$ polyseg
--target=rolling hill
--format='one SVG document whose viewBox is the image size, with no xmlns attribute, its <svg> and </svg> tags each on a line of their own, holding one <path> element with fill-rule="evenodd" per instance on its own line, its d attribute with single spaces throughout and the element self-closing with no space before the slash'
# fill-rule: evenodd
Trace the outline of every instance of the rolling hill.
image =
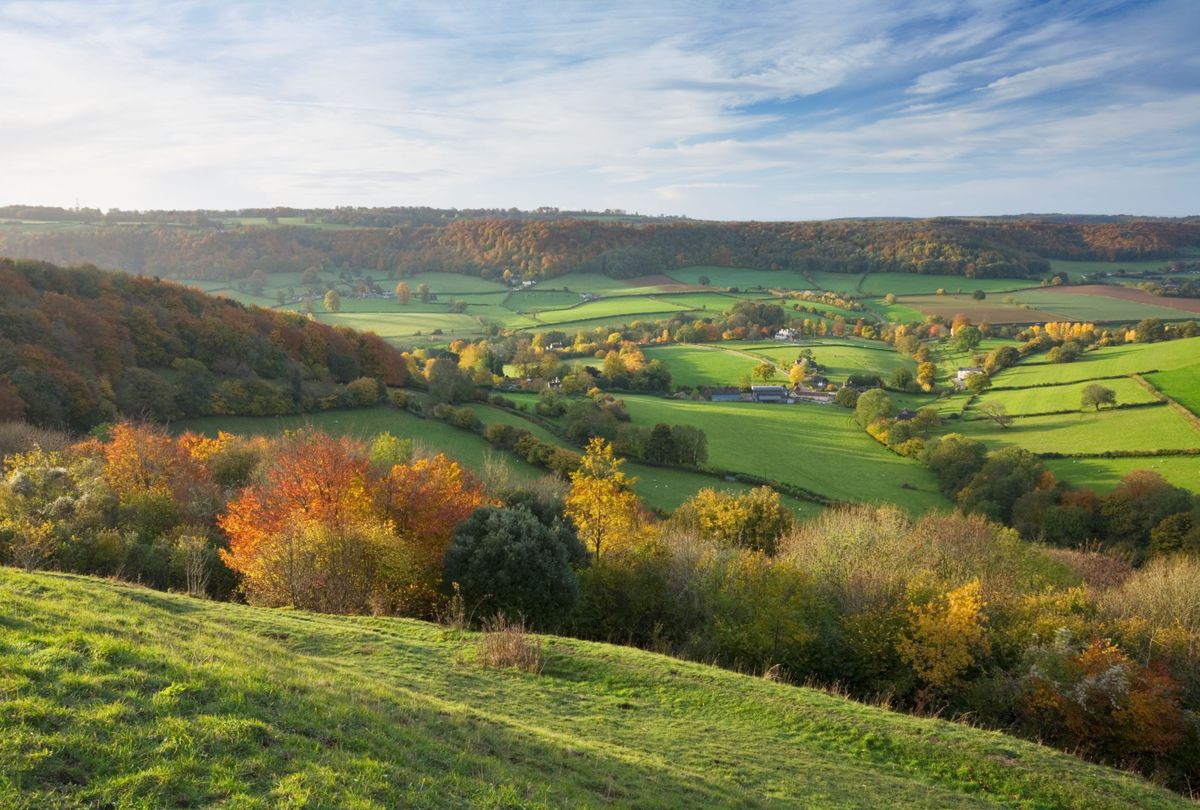
<svg viewBox="0 0 1200 810">
<path fill-rule="evenodd" d="M 101 580 L 0 569 L 0 803 L 6 807 L 295 807 L 832 806 L 1187 807 L 1187 801 L 1137 778 L 997 733 L 891 713 L 829 695 L 626 648 L 547 637 L 541 674 L 486 670 L 472 662 L 473 636 L 409 620 L 336 617 L 203 601 Z"/>
</svg>

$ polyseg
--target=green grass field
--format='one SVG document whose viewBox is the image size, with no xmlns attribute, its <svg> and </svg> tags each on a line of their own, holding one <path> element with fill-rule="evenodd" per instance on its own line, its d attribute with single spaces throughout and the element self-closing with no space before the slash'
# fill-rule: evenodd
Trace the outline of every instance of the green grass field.
<svg viewBox="0 0 1200 810">
<path fill-rule="evenodd" d="M 746 346 L 746 351 L 769 358 L 786 369 L 795 361 L 802 349 L 811 349 L 817 362 L 826 367 L 824 375 L 836 382 L 840 382 L 850 375 L 858 373 L 875 373 L 886 379 L 899 368 L 906 368 L 915 375 L 916 363 L 885 344 L 852 339 L 820 338 L 794 345 L 775 343 L 761 343 Z"/>
<path fill-rule="evenodd" d="M 652 347 L 645 350 L 646 360 L 660 360 L 666 364 L 672 375 L 673 384 L 678 387 L 690 387 L 736 385 L 742 376 L 748 375 L 757 363 L 754 359 L 731 349 L 738 344 L 728 343 L 718 344 L 681 344 Z"/>
<path fill-rule="evenodd" d="M 1081 382 L 1057 386 L 994 391 L 986 394 L 967 412 L 978 412 L 981 406 L 988 403 L 997 402 L 1004 405 L 1008 414 L 1014 416 L 1051 413 L 1066 410 L 1079 410 L 1083 389 L 1094 383 Z M 1104 381 L 1100 384 L 1116 392 L 1117 406 L 1157 402 L 1155 396 L 1132 379 L 1114 379 Z"/>
<path fill-rule="evenodd" d="M 564 309 L 580 305 L 582 298 L 580 293 L 557 290 L 522 290 L 509 293 L 503 302 L 503 306 L 510 310 L 521 313 L 539 312 L 543 310 Z"/>
<path fill-rule="evenodd" d="M 540 674 L 485 669 L 472 662 L 475 636 L 412 620 L 331 616 L 207 601 L 96 579 L 57 574 L 26 574 L 2 567 L 0 578 L 0 805 L 15 808 L 82 807 L 353 807 L 361 810 L 390 807 L 868 807 L 886 803 L 911 807 L 1187 807 L 1186 801 L 1143 780 L 1014 738 L 947 722 L 895 714 L 826 694 L 631 649 L 546 636 Z"/>
<path fill-rule="evenodd" d="M 668 275 L 682 283 L 691 284 L 700 284 L 699 280 L 703 275 L 709 278 L 711 286 L 718 288 L 736 287 L 740 290 L 771 289 L 812 290 L 820 289 L 811 278 L 800 272 L 787 270 L 772 271 L 755 269 L 708 266 L 694 266 L 668 271 Z"/>
<path fill-rule="evenodd" d="M 1200 432 L 1175 410 L 1165 405 L 1156 407 L 1027 417 L 1016 420 L 1009 429 L 1001 428 L 991 420 L 980 418 L 951 423 L 947 428 L 985 442 L 993 449 L 1009 446 L 1022 447 L 1036 453 L 1052 452 L 1067 453 L 1101 453 L 1107 451 L 1133 452 L 1200 448 Z M 1191 462 L 1200 468 L 1200 457 L 1194 457 Z"/>
<path fill-rule="evenodd" d="M 1175 308 L 1119 299 L 1107 296 L 1065 292 L 1052 288 L 1019 291 L 1013 294 L 1014 298 L 1036 310 L 1056 313 L 1060 320 L 1103 322 L 1120 321 L 1134 322 L 1147 318 L 1158 318 L 1166 320 L 1180 320 L 1195 316 Z"/>
<path fill-rule="evenodd" d="M 1147 381 L 1196 415 L 1200 416 L 1200 362 L 1192 365 L 1147 375 Z"/>
<path fill-rule="evenodd" d="M 883 296 L 891 292 L 897 296 L 935 293 L 940 288 L 950 293 L 970 293 L 980 289 L 990 293 L 1003 292 L 1038 286 L 1041 279 L 1011 278 L 972 278 L 956 275 L 929 275 L 905 273 L 886 273 L 872 273 L 857 277 L 862 281 L 849 291 L 856 291 L 869 296 Z M 832 274 L 821 274 L 818 280 L 823 280 Z"/>
<path fill-rule="evenodd" d="M 1046 384 L 1059 384 L 1084 380 L 1157 371 L 1172 371 L 1194 365 L 1200 354 L 1200 337 L 1153 344 L 1131 344 L 1104 348 L 1083 354 L 1079 359 L 1071 363 L 1057 364 L 1046 362 L 1043 355 L 1036 360 L 1024 362 L 997 375 L 994 380 L 995 388 L 1016 387 Z"/>
<path fill-rule="evenodd" d="M 1135 470 L 1150 470 L 1159 473 L 1170 483 L 1200 494 L 1200 459 L 1194 456 L 1180 457 L 1152 457 L 1061 459 L 1046 459 L 1046 467 L 1052 471 L 1058 479 L 1066 481 L 1075 486 L 1106 492 L 1112 490 L 1118 483 L 1121 477 Z"/>
<path fill-rule="evenodd" d="M 658 423 L 694 425 L 706 431 L 711 466 L 746 473 L 805 488 L 838 500 L 896 503 L 916 512 L 949 505 L 937 491 L 930 473 L 916 461 L 896 456 L 866 434 L 853 420 L 849 411 L 833 406 L 694 402 L 639 396 L 624 396 L 625 403 L 635 423 L 651 425 Z"/>
</svg>

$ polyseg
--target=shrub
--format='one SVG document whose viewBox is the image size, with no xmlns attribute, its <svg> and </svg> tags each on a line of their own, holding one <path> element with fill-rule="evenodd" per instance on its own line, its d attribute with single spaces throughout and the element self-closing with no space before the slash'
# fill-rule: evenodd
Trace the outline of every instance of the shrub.
<svg viewBox="0 0 1200 810">
<path fill-rule="evenodd" d="M 540 674 L 543 664 L 541 639 L 527 631 L 523 621 L 511 621 L 500 615 L 486 623 L 477 644 L 475 661 L 481 666 L 496 669 L 513 669 L 532 674 Z"/>
<path fill-rule="evenodd" d="M 573 532 L 561 520 L 547 526 L 530 511 L 489 506 L 478 509 L 458 527 L 445 554 L 443 575 L 446 583 L 458 583 L 467 602 L 488 614 L 518 615 L 538 627 L 555 627 L 571 610 L 579 598 L 579 586 L 574 568 L 586 564 L 586 553 Z"/>
</svg>

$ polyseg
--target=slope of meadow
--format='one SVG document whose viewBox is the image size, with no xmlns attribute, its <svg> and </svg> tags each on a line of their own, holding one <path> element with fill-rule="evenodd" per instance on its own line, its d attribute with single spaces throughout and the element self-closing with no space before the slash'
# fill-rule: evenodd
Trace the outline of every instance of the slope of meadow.
<svg viewBox="0 0 1200 810">
<path fill-rule="evenodd" d="M 0 569 L 0 804 L 6 807 L 394 807 L 791 806 L 860 807 L 1187 807 L 1187 801 L 1136 778 L 1013 738 L 946 722 L 899 715 L 832 696 L 629 649 L 552 637 L 545 639 L 541 674 L 486 670 L 473 663 L 473 636 L 414 621 L 327 616 L 203 601 L 93 579 Z"/>
</svg>

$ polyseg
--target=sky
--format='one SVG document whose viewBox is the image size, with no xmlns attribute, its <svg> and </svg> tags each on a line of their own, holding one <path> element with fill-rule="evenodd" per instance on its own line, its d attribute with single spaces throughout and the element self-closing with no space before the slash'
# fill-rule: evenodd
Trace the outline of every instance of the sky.
<svg viewBox="0 0 1200 810">
<path fill-rule="evenodd" d="M 0 202 L 130 209 L 365 205 L 607 209 L 731 220 L 1068 212 L 1200 215 L 1200 1 L 808 0 L 786 3 L 745 2 L 367 3 L 253 2 L 0 2 Z"/>
</svg>

